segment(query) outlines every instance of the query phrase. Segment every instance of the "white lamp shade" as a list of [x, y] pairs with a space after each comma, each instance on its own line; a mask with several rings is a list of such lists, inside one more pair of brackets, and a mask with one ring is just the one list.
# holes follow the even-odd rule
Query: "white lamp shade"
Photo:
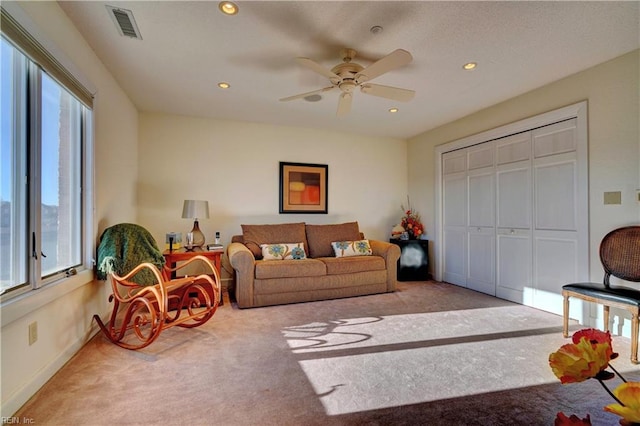
[[192, 218], [196, 219], [201, 218], [209, 219], [209, 210], [208, 201], [204, 200], [184, 200], [182, 215], [182, 218]]

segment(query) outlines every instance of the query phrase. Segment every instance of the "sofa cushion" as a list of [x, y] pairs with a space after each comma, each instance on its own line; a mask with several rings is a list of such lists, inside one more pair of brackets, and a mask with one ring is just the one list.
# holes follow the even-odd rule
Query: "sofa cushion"
[[318, 259], [325, 263], [327, 272], [327, 275], [336, 275], [372, 271], [379, 270], [383, 271], [386, 269], [385, 260], [380, 256], [354, 256], [352, 257], [346, 257], [342, 258], [328, 257]]
[[313, 259], [304, 259], [302, 260], [292, 260], [272, 261], [262, 260], [256, 261], [255, 268], [255, 279], [261, 279], [304, 277], [326, 276], [326, 265], [321, 261]]
[[334, 252], [330, 243], [337, 241], [353, 241], [361, 239], [361, 235], [359, 229], [358, 222], [349, 222], [341, 224], [317, 225], [306, 224], [306, 233], [308, 245], [308, 250], [309, 256], [313, 258], [334, 256]]
[[262, 255], [264, 260], [280, 260], [289, 259], [298, 260], [305, 259], [306, 257], [304, 249], [304, 243], [300, 242], [298, 243], [287, 243], [265, 244], [261, 244]]
[[372, 255], [372, 250], [368, 240], [359, 240], [357, 241], [340, 241], [331, 243], [335, 256], [336, 257], [366, 256]]
[[243, 242], [251, 251], [256, 259], [262, 259], [262, 251], [260, 245], [265, 244], [269, 244], [280, 243], [284, 241], [291, 242], [303, 242], [305, 245], [305, 251], [309, 254], [306, 249], [307, 245], [307, 241], [304, 222], [299, 223], [276, 224], [256, 225], [241, 225], [243, 232]]

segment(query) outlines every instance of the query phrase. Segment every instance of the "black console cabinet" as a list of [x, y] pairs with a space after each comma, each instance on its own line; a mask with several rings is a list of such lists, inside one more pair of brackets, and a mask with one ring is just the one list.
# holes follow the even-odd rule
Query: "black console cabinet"
[[429, 264], [428, 257], [428, 240], [411, 240], [389, 239], [390, 242], [399, 246], [401, 250], [401, 255], [397, 265], [397, 277], [398, 281], [425, 281], [431, 279], [428, 268]]

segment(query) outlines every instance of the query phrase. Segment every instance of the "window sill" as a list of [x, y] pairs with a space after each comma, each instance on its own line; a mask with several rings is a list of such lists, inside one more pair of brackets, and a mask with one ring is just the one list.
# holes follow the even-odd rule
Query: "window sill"
[[69, 293], [87, 284], [91, 283], [94, 279], [93, 271], [89, 270], [83, 270], [76, 275], [71, 277], [65, 278], [56, 283], [52, 283], [40, 289], [30, 291], [13, 299], [3, 302], [0, 306], [0, 327], [3, 327]]

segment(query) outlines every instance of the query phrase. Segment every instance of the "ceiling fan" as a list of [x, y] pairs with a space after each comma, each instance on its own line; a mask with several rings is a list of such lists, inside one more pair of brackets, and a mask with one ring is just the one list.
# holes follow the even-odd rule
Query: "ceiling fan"
[[359, 86], [362, 93], [403, 102], [411, 100], [416, 93], [411, 90], [369, 83], [369, 81], [385, 73], [408, 64], [413, 60], [412, 55], [406, 50], [398, 49], [370, 65], [366, 68], [352, 61], [356, 54], [354, 49], [347, 48], [340, 51], [344, 62], [335, 66], [330, 70], [308, 58], [302, 57], [296, 58], [297, 63], [315, 72], [328, 78], [332, 85], [321, 89], [280, 99], [280, 101], [289, 101], [306, 97], [337, 89], [341, 90], [336, 116], [341, 117], [349, 113], [354, 90]]

